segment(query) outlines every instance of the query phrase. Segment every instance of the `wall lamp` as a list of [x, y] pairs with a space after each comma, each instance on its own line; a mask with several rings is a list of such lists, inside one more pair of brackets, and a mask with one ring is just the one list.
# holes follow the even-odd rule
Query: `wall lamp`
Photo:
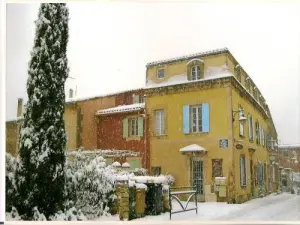
[[233, 117], [232, 118], [232, 122], [236, 121], [235, 120], [235, 118], [234, 118], [237, 113], [239, 113], [239, 120], [240, 122], [244, 122], [248, 119], [244, 116], [244, 110], [242, 109], [241, 109], [234, 111], [233, 109], [232, 113]]

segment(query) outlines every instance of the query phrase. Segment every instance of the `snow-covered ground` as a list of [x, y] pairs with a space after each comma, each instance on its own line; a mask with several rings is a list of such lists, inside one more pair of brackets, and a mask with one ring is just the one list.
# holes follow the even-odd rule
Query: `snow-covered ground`
[[[241, 221], [245, 220], [250, 221], [279, 221], [283, 220], [288, 221], [295, 221], [300, 220], [300, 195], [294, 195], [287, 193], [283, 193], [278, 195], [272, 194], [263, 198], [254, 199], [243, 204], [232, 204], [212, 202], [198, 203], [198, 214], [194, 211], [185, 212], [172, 215], [172, 220], [207, 221], [212, 220], [223, 221], [230, 220]], [[158, 216], [147, 216], [138, 220], [169, 220], [169, 213], [165, 213]], [[114, 216], [110, 217], [103, 217], [97, 220], [117, 221], [119, 220], [118, 216]], [[180, 206], [174, 202], [174, 210], [180, 209]], [[189, 207], [193, 207], [195, 203], [191, 202]]]

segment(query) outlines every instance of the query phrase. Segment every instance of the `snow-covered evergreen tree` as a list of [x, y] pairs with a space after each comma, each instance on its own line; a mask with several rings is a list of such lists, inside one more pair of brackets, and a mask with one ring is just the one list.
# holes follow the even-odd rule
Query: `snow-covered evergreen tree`
[[19, 213], [27, 219], [33, 219], [33, 209], [35, 207], [48, 218], [51, 215], [53, 215], [63, 207], [65, 180], [65, 157], [66, 135], [63, 116], [64, 112], [65, 100], [64, 84], [68, 76], [67, 47], [68, 39], [68, 26], [69, 12], [66, 4], [60, 3], [52, 4], [41, 4], [36, 23], [36, 35], [29, 65], [27, 87], [28, 101], [24, 117], [24, 121], [20, 136], [20, 159], [17, 167], [16, 176], [16, 183], [18, 195], [14, 203]]

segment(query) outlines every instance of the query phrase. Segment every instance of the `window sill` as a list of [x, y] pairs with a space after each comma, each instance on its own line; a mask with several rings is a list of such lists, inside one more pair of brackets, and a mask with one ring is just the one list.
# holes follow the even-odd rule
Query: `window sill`
[[134, 141], [132, 140], [136, 141], [140, 141], [141, 139], [141, 137], [139, 136], [129, 136], [131, 137], [127, 137], [126, 140], [127, 141]]
[[154, 137], [158, 139], [162, 139], [168, 137], [168, 135], [166, 134], [160, 135], [156, 135], [155, 133]]
[[188, 135], [199, 136], [203, 134], [207, 134], [210, 132], [191, 132], [183, 135]]

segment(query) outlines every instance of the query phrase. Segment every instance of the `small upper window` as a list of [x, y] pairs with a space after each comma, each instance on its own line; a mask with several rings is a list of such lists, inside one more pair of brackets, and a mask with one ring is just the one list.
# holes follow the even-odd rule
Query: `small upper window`
[[191, 79], [194, 80], [200, 80], [200, 66], [198, 65], [191, 67]]
[[249, 92], [250, 92], [250, 81], [248, 80], [246, 80], [245, 85], [246, 90]]
[[235, 68], [235, 72], [236, 76], [240, 83], [241, 81], [241, 69], [239, 65], [238, 64]]
[[254, 88], [253, 93], [254, 98], [257, 100], [258, 100], [258, 93], [256, 88]]
[[161, 79], [164, 78], [164, 69], [159, 69], [157, 73], [157, 78]]

